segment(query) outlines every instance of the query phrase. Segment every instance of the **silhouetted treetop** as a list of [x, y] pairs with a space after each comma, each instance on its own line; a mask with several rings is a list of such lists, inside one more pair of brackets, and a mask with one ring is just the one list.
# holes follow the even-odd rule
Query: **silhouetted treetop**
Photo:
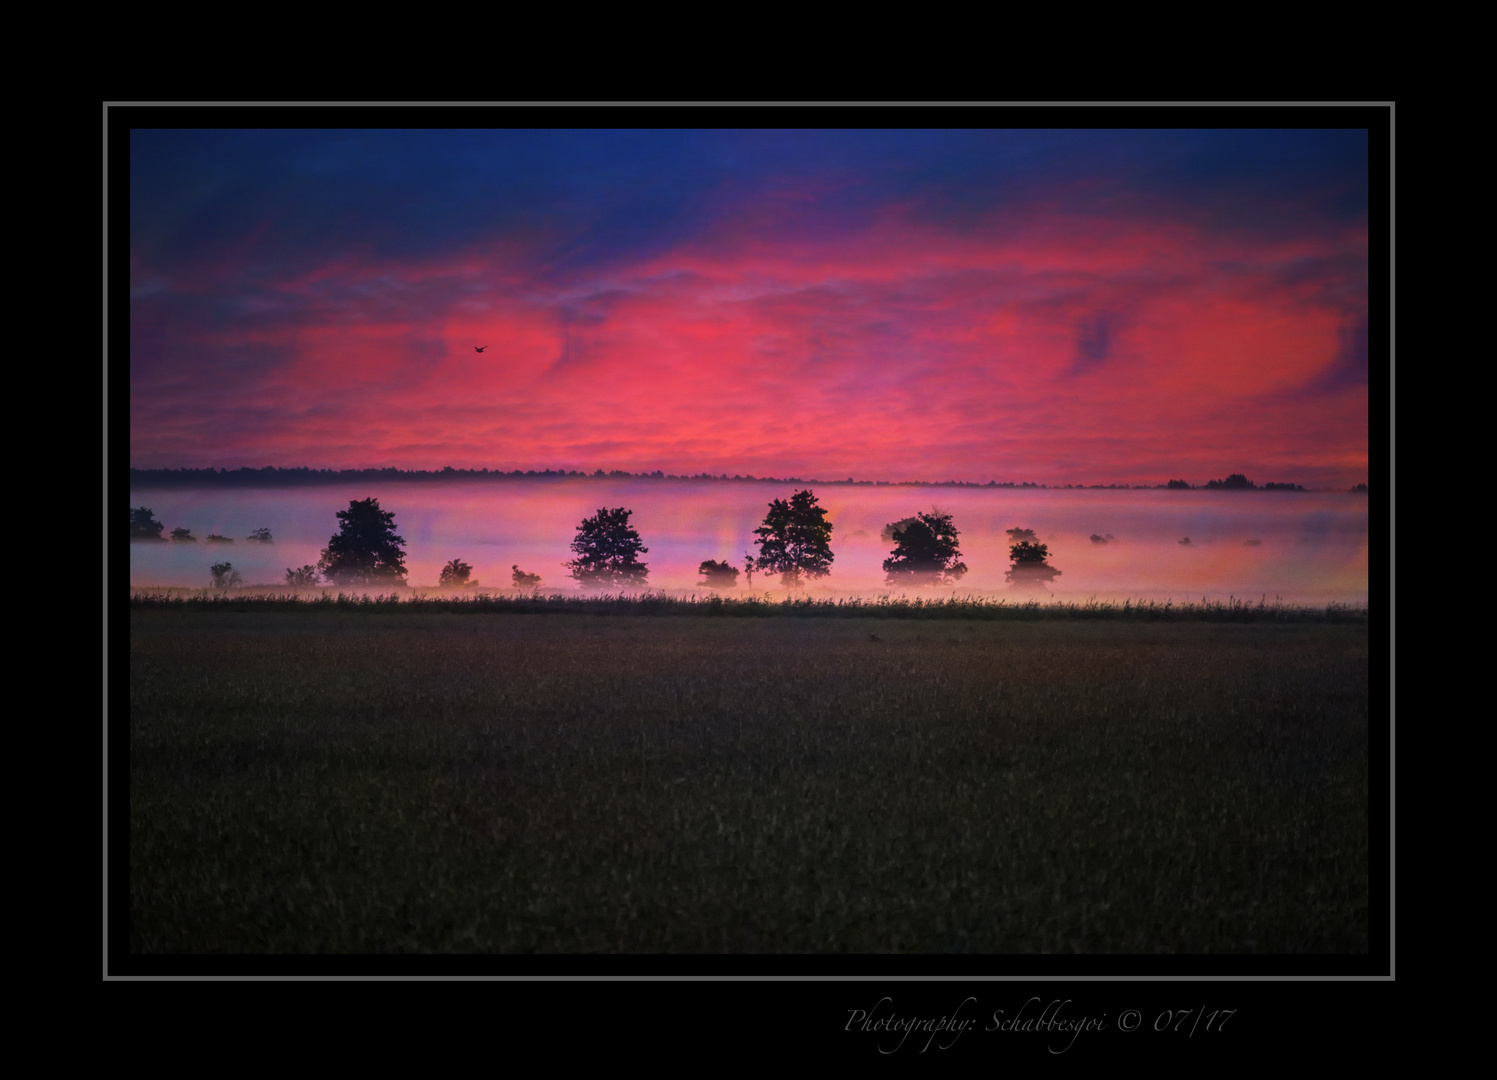
[[834, 558], [830, 545], [833, 526], [824, 520], [828, 511], [817, 504], [817, 499], [810, 490], [800, 490], [788, 500], [772, 500], [762, 526], [755, 530], [760, 553], [753, 568], [761, 572], [780, 575], [782, 584], [789, 588], [801, 587], [803, 577], [817, 578], [827, 576]]
[[[1009, 550], [1013, 564], [1004, 576], [1014, 588], [1041, 587], [1049, 584], [1062, 573], [1046, 562], [1049, 552], [1048, 545], [1023, 540], [1012, 545]], [[1011, 536], [1016, 530], [1010, 530]]]
[[959, 560], [958, 533], [953, 524], [951, 514], [923, 513], [887, 527], [897, 546], [882, 565], [888, 583], [948, 583], [956, 581], [967, 572], [967, 565]]
[[439, 586], [446, 588], [458, 588], [476, 586], [478, 582], [471, 580], [472, 566], [458, 559], [454, 558], [443, 567], [439, 577]]
[[1035, 543], [1028, 541], [1022, 541], [1010, 546], [1010, 557], [1014, 563], [1043, 563], [1048, 556], [1048, 545], [1041, 543]]
[[151, 508], [143, 507], [132, 508], [130, 512], [130, 540], [159, 541], [164, 540], [161, 534], [164, 528], [163, 524], [155, 519]]
[[394, 512], [382, 511], [376, 498], [351, 501], [348, 510], [336, 512], [341, 527], [323, 551], [317, 567], [328, 580], [337, 584], [403, 584], [407, 572], [404, 563], [404, 540], [393, 531]]
[[1245, 475], [1238, 473], [1228, 475], [1225, 479], [1209, 480], [1205, 488], [1217, 490], [1252, 490], [1257, 486], [1247, 479]]
[[563, 564], [577, 581], [590, 585], [642, 585], [648, 577], [647, 565], [638, 561], [638, 555], [648, 552], [636, 530], [629, 525], [630, 510], [621, 507], [613, 509], [600, 508], [596, 514], [587, 518], [578, 526], [570, 547], [579, 557]]
[[895, 530], [901, 530], [919, 521], [918, 514], [883, 526], [880, 533], [880, 539], [885, 542], [895, 542]]
[[726, 561], [705, 560], [699, 566], [698, 572], [702, 577], [700, 584], [713, 588], [729, 588], [736, 587], [739, 570], [731, 565]]

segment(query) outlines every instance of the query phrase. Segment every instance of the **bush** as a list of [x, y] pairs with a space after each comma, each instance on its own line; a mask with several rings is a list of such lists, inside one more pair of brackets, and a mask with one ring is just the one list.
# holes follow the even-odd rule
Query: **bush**
[[541, 576], [537, 574], [527, 573], [520, 570], [517, 565], [512, 564], [512, 582], [515, 588], [535, 588], [541, 584]]
[[740, 571], [724, 561], [707, 560], [700, 563], [698, 571], [703, 580], [699, 584], [711, 588], [734, 588]]
[[286, 584], [294, 588], [305, 588], [318, 586], [318, 569], [313, 565], [309, 564], [297, 569], [288, 568], [286, 574]]
[[197, 542], [197, 538], [192, 536], [189, 529], [185, 527], [173, 528], [171, 536], [172, 541], [179, 542]]
[[[1025, 540], [1011, 545], [1010, 554], [1013, 564], [1004, 576], [1013, 587], [1032, 588], [1047, 586], [1063, 573], [1048, 564], [1048, 545]], [[1020, 532], [1035, 535], [1029, 530], [1009, 530], [1010, 537]]]
[[475, 586], [479, 583], [470, 579], [472, 566], [458, 559], [454, 558], [444, 566], [440, 574], [439, 585], [444, 588], [459, 588]]
[[216, 588], [232, 588], [242, 584], [242, 575], [227, 562], [212, 565], [210, 569], [212, 580], [212, 586]]
[[130, 512], [130, 537], [132, 541], [160, 541], [164, 540], [161, 534], [164, 528], [163, 524], [155, 519], [152, 509], [143, 506], [138, 508], [132, 508]]

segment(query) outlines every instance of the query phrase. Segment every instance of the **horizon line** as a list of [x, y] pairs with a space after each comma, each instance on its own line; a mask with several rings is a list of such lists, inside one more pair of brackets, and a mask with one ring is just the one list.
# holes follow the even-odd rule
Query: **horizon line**
[[373, 473], [394, 480], [449, 480], [469, 477], [487, 479], [634, 479], [676, 481], [811, 484], [826, 486], [918, 486], [1068, 490], [1170, 490], [1221, 490], [1271, 490], [1307, 492], [1344, 492], [1367, 488], [1365, 481], [1348, 488], [1308, 488], [1290, 481], [1248, 482], [1248, 487], [1224, 487], [1220, 477], [1199, 485], [1173, 478], [1160, 483], [1118, 483], [1104, 484], [1062, 483], [1050, 484], [1027, 481], [918, 480], [846, 479], [758, 476], [752, 474], [668, 473], [658, 469], [639, 473], [623, 470], [513, 469], [509, 470], [482, 468], [403, 469], [396, 467], [316, 468], [308, 466], [281, 467], [274, 466], [226, 468], [221, 466], [150, 468], [140, 468], [129, 466], [133, 486], [138, 474], [145, 482], [273, 479], [280, 480], [335, 480], [348, 473], [361, 478]]

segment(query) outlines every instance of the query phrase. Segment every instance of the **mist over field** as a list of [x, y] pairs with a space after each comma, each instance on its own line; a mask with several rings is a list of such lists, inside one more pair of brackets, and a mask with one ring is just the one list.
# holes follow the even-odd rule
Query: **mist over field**
[[[810, 485], [833, 526], [831, 575], [799, 591], [808, 596], [870, 596], [890, 593], [881, 565], [893, 546], [880, 535], [888, 524], [933, 509], [953, 516], [968, 572], [955, 587], [892, 590], [927, 595], [1019, 595], [1006, 582], [1010, 528], [1033, 529], [1062, 575], [1040, 596], [1195, 600], [1268, 596], [1289, 603], [1367, 603], [1369, 512], [1366, 498], [1339, 493], [978, 488], [820, 484]], [[408, 584], [435, 588], [443, 565], [456, 557], [470, 564], [480, 589], [510, 590], [512, 566], [541, 575], [543, 592], [578, 591], [562, 564], [573, 556], [569, 546], [579, 521], [603, 507], [626, 507], [647, 548], [648, 589], [702, 592], [697, 568], [705, 559], [724, 560], [741, 569], [771, 500], [788, 498], [799, 485], [775, 482], [570, 478], [434, 484], [411, 482], [268, 489], [132, 489], [131, 506], [149, 506], [167, 529], [187, 526], [197, 541], [131, 545], [130, 585], [206, 588], [211, 564], [230, 561], [247, 585], [284, 586], [287, 569], [316, 563], [350, 501], [375, 496], [405, 541]], [[783, 594], [777, 579], [755, 574], [752, 591]], [[247, 538], [257, 529], [269, 528], [275, 542], [261, 545]], [[207, 543], [210, 533], [231, 538], [233, 543]], [[741, 575], [732, 596], [751, 591]]]

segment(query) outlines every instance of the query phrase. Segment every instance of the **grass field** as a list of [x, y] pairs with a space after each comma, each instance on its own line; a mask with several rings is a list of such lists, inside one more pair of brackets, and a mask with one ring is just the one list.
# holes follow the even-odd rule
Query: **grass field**
[[1366, 622], [1182, 621], [647, 617], [622, 614], [388, 611], [332, 606], [235, 611], [167, 605], [130, 610], [130, 947], [132, 952], [1063, 953], [1365, 952], [1368, 945], [1368, 630]]

